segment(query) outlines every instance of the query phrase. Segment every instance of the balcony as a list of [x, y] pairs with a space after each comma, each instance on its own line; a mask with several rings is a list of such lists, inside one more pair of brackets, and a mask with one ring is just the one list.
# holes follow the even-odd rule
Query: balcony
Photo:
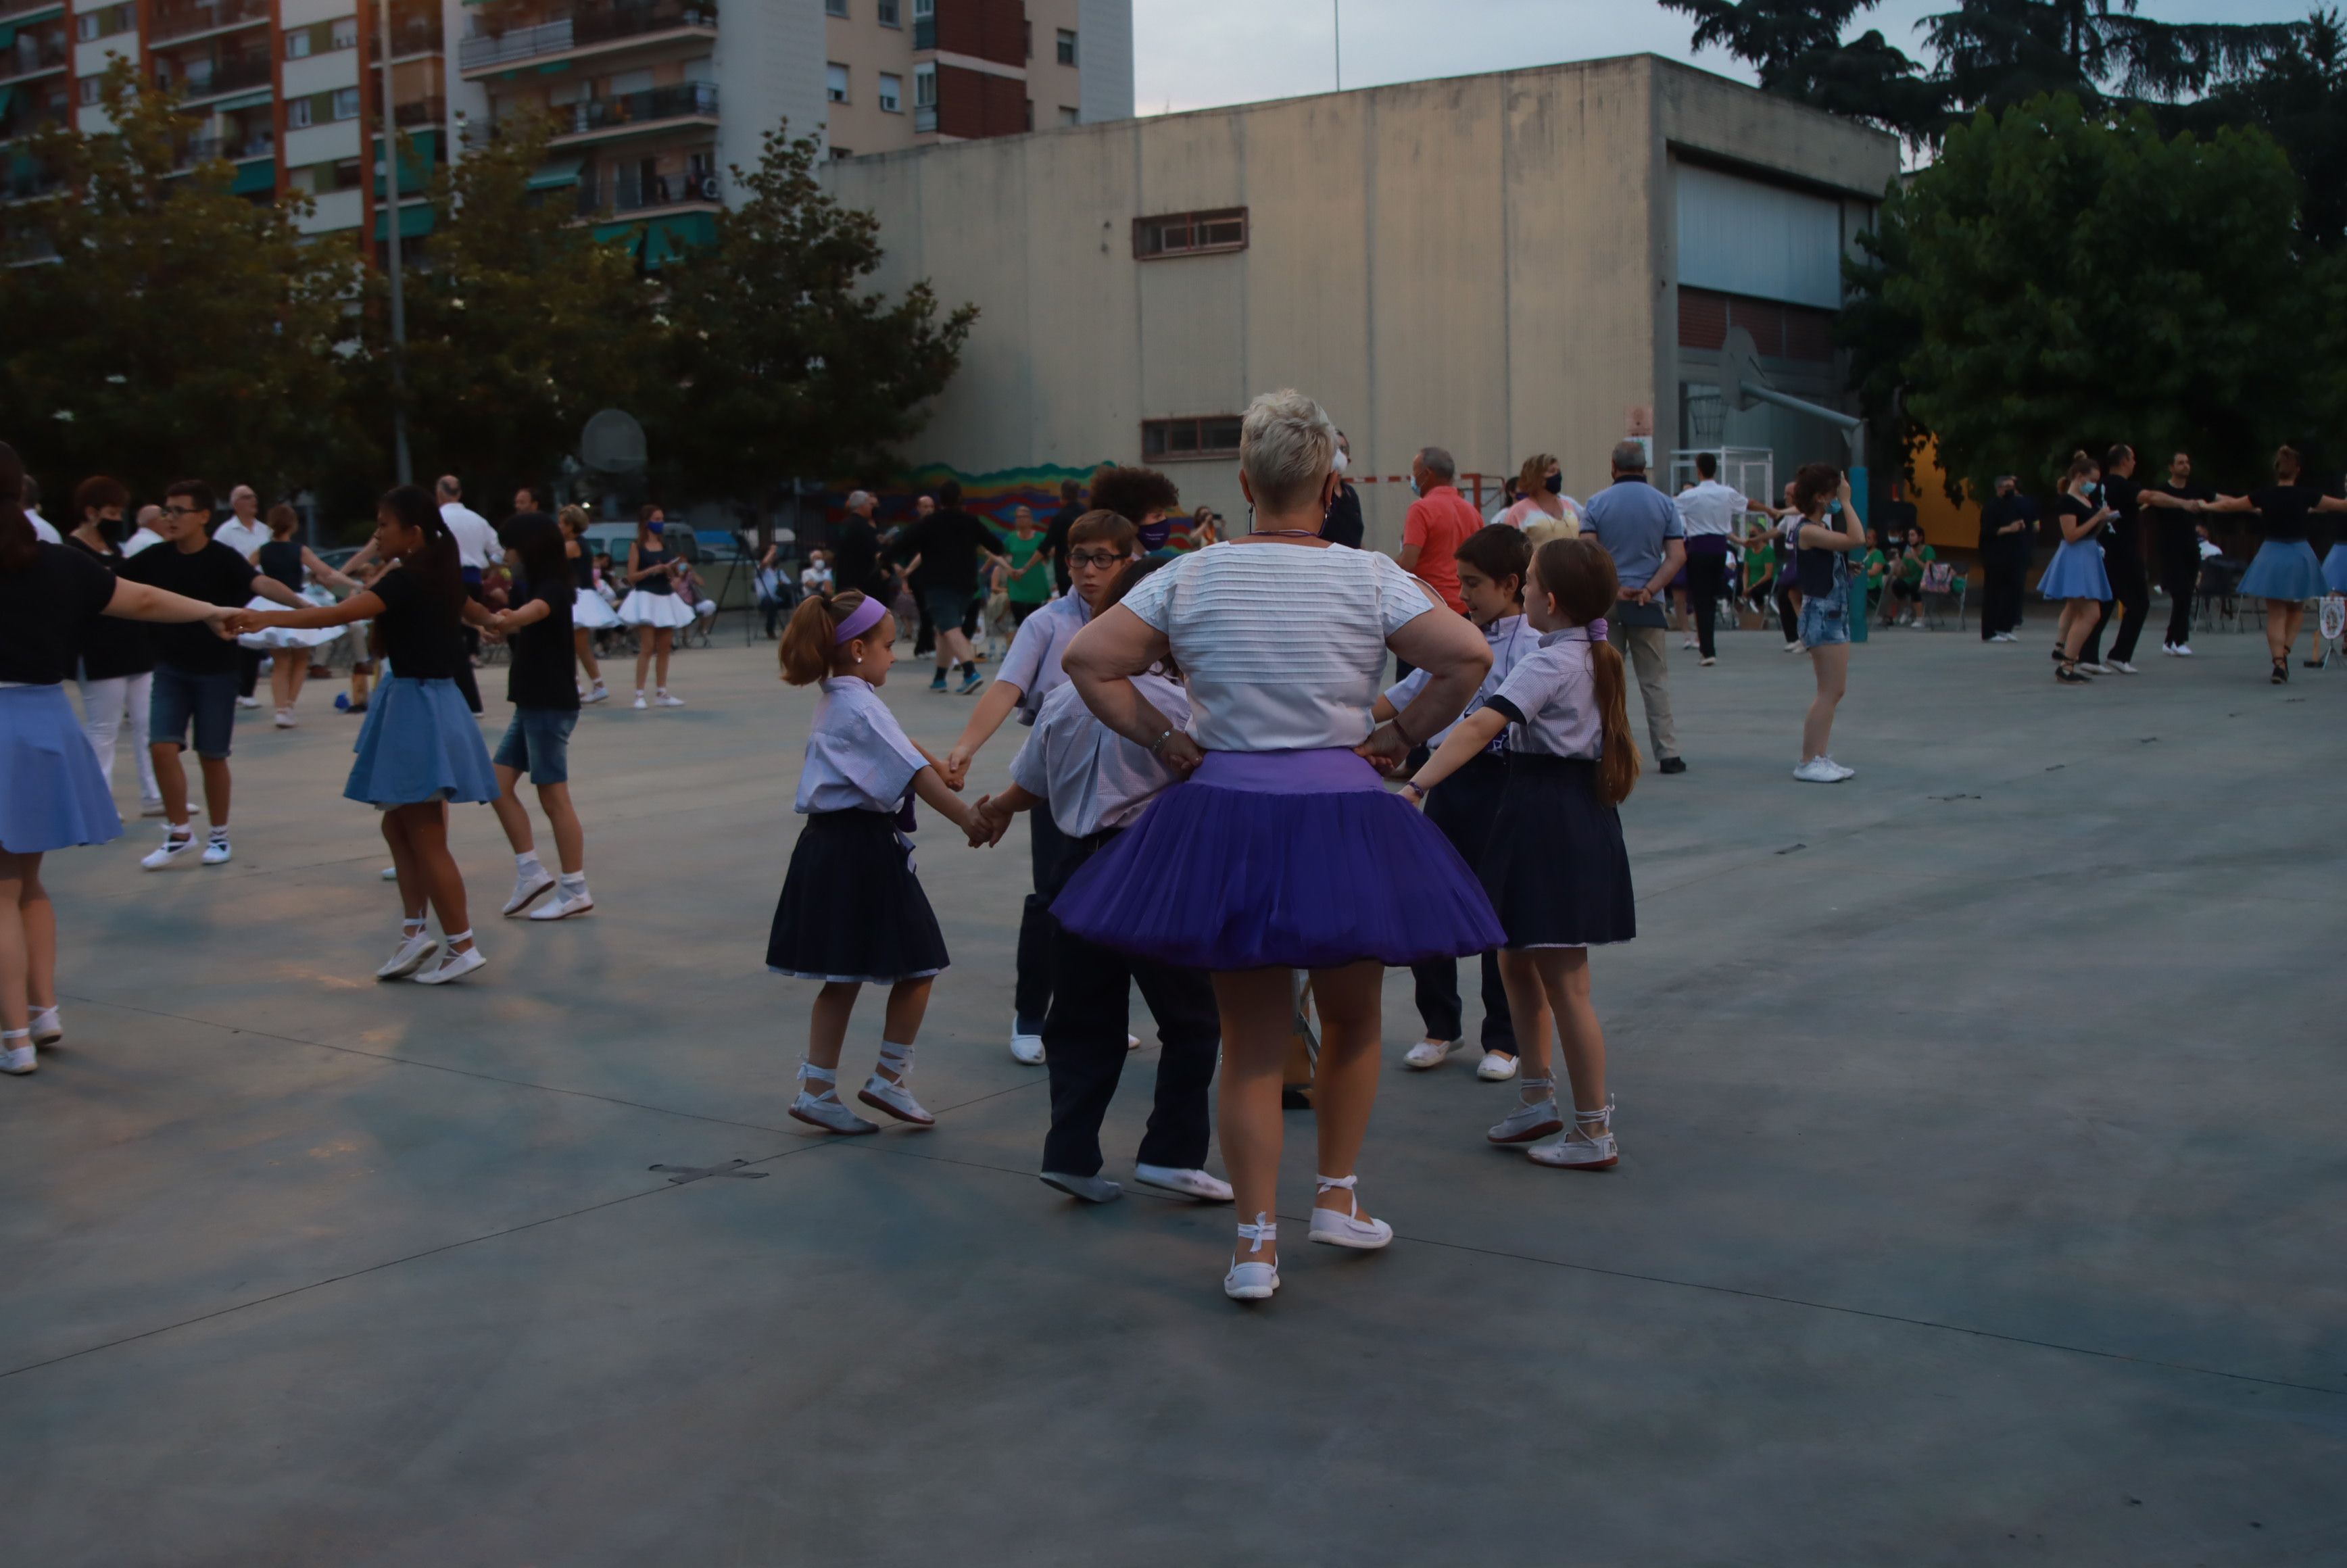
[[459, 52], [460, 69], [469, 72], [488, 69], [513, 63], [690, 30], [713, 31], [717, 24], [717, 6], [710, 0], [657, 0], [652, 4], [585, 7], [575, 15], [528, 26], [483, 34], [463, 40]]
[[601, 139], [695, 119], [712, 120], [718, 116], [718, 92], [714, 83], [692, 82], [603, 98], [581, 100], [572, 106], [572, 128], [555, 137], [556, 144], [571, 144], [589, 138]]
[[60, 33], [40, 35], [19, 34], [11, 50], [0, 54], [0, 82], [10, 82], [62, 69], [70, 58], [70, 47]]
[[661, 210], [723, 204], [722, 185], [716, 174], [662, 175], [648, 181], [623, 172], [619, 179], [600, 189], [582, 179], [577, 191], [577, 216], [582, 220], [600, 220]]
[[914, 112], [914, 129], [917, 134], [933, 133], [938, 130], [938, 108], [934, 106], [918, 106]]
[[5, 164], [0, 164], [0, 201], [15, 201], [31, 200], [49, 194], [57, 189], [60, 181], [53, 172], [28, 160], [11, 160]]
[[442, 126], [446, 121], [446, 107], [445, 97], [435, 97], [396, 104], [393, 107], [395, 125], [402, 128], [436, 128]]
[[150, 45], [251, 24], [266, 24], [271, 13], [270, 0], [159, 0], [154, 9], [148, 36]]
[[61, 0], [0, 0], [0, 23], [18, 15], [58, 8]]
[[180, 83], [186, 100], [191, 102], [271, 86], [272, 79], [272, 61], [267, 54], [236, 56], [215, 65], [201, 61], [208, 68], [201, 73], [189, 71]]

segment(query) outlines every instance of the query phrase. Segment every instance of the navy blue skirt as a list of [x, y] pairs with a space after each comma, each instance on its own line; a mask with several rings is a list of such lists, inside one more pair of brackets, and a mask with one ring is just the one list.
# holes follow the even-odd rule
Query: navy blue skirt
[[0, 686], [0, 849], [26, 856], [74, 845], [102, 844], [120, 835], [123, 827], [106, 780], [60, 684]]
[[1505, 786], [1479, 867], [1483, 885], [1506, 932], [1508, 948], [1594, 946], [1632, 940], [1635, 936], [1635, 897], [1618, 810], [1601, 799], [1595, 761], [1512, 753]]
[[834, 982], [887, 982], [930, 978], [948, 967], [949, 959], [934, 912], [911, 866], [911, 855], [890, 814], [854, 809], [808, 815], [794, 848], [772, 923], [766, 960], [769, 969], [786, 976]]

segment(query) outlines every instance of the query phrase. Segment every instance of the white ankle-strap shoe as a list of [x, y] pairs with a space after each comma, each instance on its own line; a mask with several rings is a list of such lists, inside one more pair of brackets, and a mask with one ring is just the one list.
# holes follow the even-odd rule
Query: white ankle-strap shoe
[[845, 1135], [877, 1133], [878, 1126], [855, 1114], [838, 1098], [835, 1091], [836, 1072], [802, 1061], [796, 1075], [801, 1087], [787, 1112], [792, 1118], [830, 1132]]
[[1521, 1097], [1510, 1114], [1487, 1131], [1487, 1140], [1493, 1144], [1510, 1145], [1529, 1143], [1561, 1132], [1565, 1125], [1555, 1099], [1553, 1076], [1537, 1077], [1527, 1075], [1518, 1080], [1521, 1092], [1533, 1096], [1529, 1101]]
[[439, 946], [437, 939], [429, 936], [422, 926], [404, 929], [401, 942], [391, 958], [375, 972], [378, 979], [397, 979], [412, 974]]
[[1609, 1124], [1615, 1105], [1610, 1101], [1600, 1111], [1575, 1111], [1573, 1127], [1563, 1135], [1527, 1150], [1528, 1157], [1536, 1163], [1561, 1168], [1592, 1171], [1608, 1169], [1618, 1163], [1618, 1148]]
[[[1352, 1195], [1358, 1177], [1331, 1178], [1317, 1175], [1316, 1205], [1311, 1212], [1309, 1241], [1359, 1250], [1378, 1250], [1389, 1245], [1394, 1236], [1391, 1227], [1383, 1221], [1359, 1218], [1358, 1200]], [[1348, 1194], [1349, 1212], [1343, 1213], [1317, 1206], [1317, 1196], [1337, 1189]]]
[[14, 1075], [26, 1075], [37, 1071], [36, 1050], [29, 1039], [29, 1030], [0, 1031], [0, 1071]]
[[[1226, 1296], [1235, 1300], [1257, 1300], [1270, 1298], [1280, 1285], [1276, 1262], [1241, 1261], [1235, 1247], [1233, 1261], [1223, 1284]], [[1265, 1242], [1276, 1242], [1277, 1225], [1259, 1212], [1256, 1224], [1240, 1224], [1236, 1228], [1238, 1237], [1251, 1243], [1247, 1252], [1259, 1255]]]
[[878, 1066], [859, 1091], [859, 1100], [901, 1121], [922, 1127], [934, 1126], [935, 1117], [922, 1107], [908, 1088], [913, 1067], [913, 1047], [883, 1042]]

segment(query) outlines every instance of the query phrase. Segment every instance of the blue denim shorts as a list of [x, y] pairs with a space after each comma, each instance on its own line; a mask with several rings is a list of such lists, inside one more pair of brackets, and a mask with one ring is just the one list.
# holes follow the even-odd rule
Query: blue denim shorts
[[1800, 638], [1804, 646], [1810, 649], [1848, 643], [1850, 640], [1846, 589], [1830, 596], [1806, 598], [1801, 606], [1799, 624]]
[[579, 717], [577, 711], [517, 707], [508, 727], [492, 758], [495, 764], [526, 774], [533, 785], [547, 785], [568, 783], [567, 745]]
[[156, 667], [151, 684], [148, 741], [152, 744], [171, 744], [186, 750], [188, 728], [192, 720], [195, 750], [200, 759], [221, 760], [230, 757], [239, 685], [239, 671], [187, 671], [163, 662]]

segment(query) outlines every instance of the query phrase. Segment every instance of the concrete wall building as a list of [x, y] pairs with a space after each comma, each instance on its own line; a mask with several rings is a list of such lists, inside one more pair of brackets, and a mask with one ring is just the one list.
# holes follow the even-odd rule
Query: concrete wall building
[[1235, 475], [1236, 417], [1254, 393], [1291, 384], [1318, 396], [1350, 436], [1374, 539], [1398, 538], [1411, 452], [1435, 442], [1495, 482], [1536, 451], [1559, 453], [1573, 495], [1603, 486], [1609, 446], [1645, 426], [1660, 453], [1693, 443], [1769, 447], [1782, 477], [1799, 461], [1842, 456], [1842, 437], [1822, 421], [1778, 410], [1730, 413], [1718, 394], [1720, 349], [1730, 326], [1751, 331], [1772, 385], [1829, 405], [1842, 403], [1846, 380], [1830, 339], [1841, 297], [1839, 264], [1901, 164], [1893, 138], [1725, 79], [1646, 56], [1357, 91], [847, 159], [825, 171], [833, 193], [879, 216], [887, 290], [927, 277], [948, 304], [973, 302], [982, 310], [960, 370], [906, 457], [973, 476], [1143, 460], [1167, 467], [1189, 502], [1244, 517]]

